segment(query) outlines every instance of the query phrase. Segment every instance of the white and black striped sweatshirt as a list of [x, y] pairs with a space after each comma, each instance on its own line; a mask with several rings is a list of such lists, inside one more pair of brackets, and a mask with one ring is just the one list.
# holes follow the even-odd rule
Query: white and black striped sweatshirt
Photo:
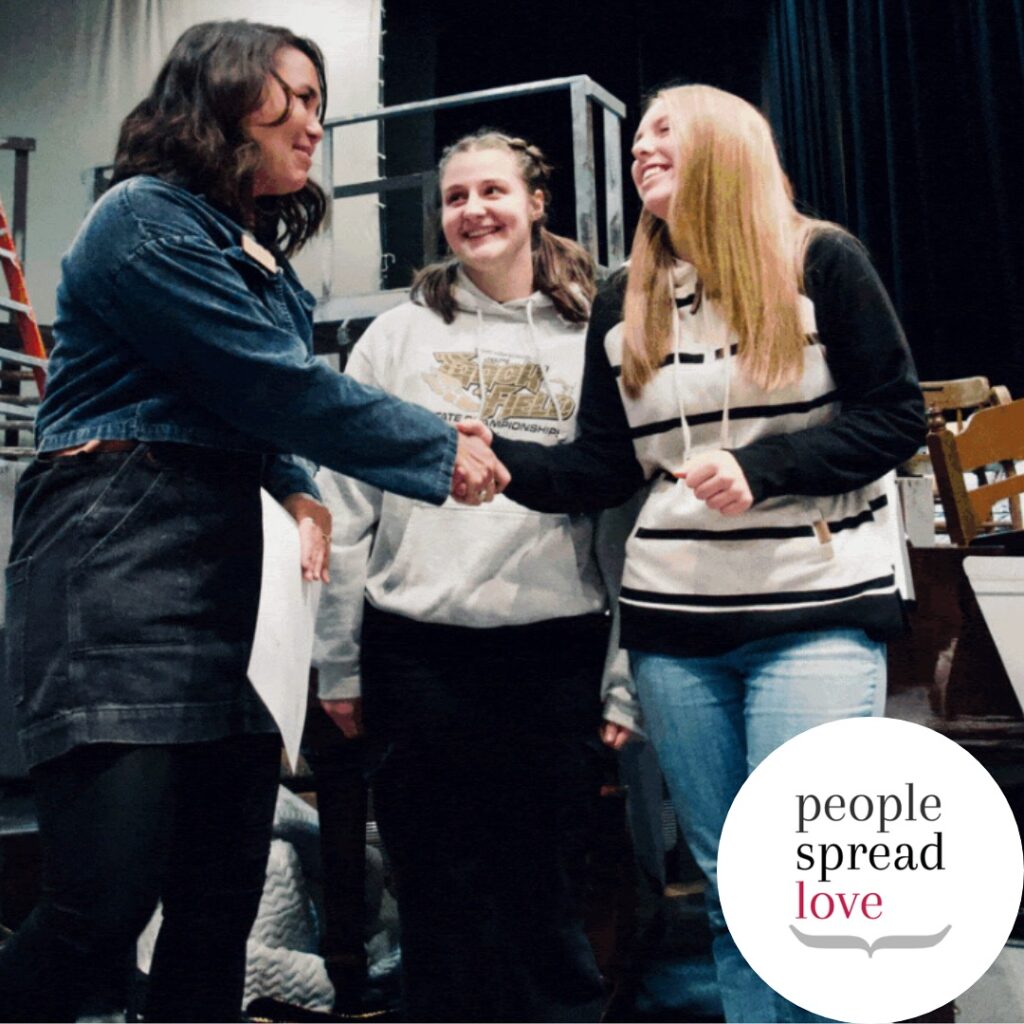
[[[597, 297], [590, 322], [576, 443], [552, 448], [495, 437], [494, 450], [513, 474], [507, 496], [538, 510], [574, 512], [616, 505], [648, 483], [642, 510], [628, 543], [620, 603], [623, 647], [686, 656], [718, 653], [763, 637], [801, 630], [861, 627], [876, 639], [891, 636], [903, 625], [894, 575], [895, 551], [887, 518], [893, 514], [879, 479], [918, 449], [925, 435], [924, 408], [910, 352], [886, 292], [858, 241], [831, 229], [818, 235], [808, 247], [801, 312], [809, 339], [801, 380], [769, 393], [740, 373], [735, 337], [711, 302], [694, 303], [696, 273], [691, 264], [678, 263], [673, 275], [679, 320], [675, 346], [638, 400], [628, 398], [621, 386], [623, 273], [610, 279]], [[722, 448], [732, 451], [746, 475], [756, 503], [740, 517], [725, 517], [703, 504], [673, 475], [689, 455]]]

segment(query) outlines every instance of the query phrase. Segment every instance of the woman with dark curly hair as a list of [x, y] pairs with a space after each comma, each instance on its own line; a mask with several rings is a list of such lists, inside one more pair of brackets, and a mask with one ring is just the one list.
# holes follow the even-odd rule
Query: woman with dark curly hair
[[237, 21], [197, 24], [180, 37], [149, 94], [123, 122], [112, 187], [91, 212], [63, 262], [49, 386], [38, 416], [38, 456], [20, 479], [7, 584], [7, 671], [17, 702], [19, 734], [34, 784], [44, 856], [43, 900], [0, 952], [0, 1017], [7, 1020], [71, 1020], [91, 1010], [89, 994], [121, 991], [121, 971], [159, 899], [165, 916], [152, 961], [146, 1020], [237, 1020], [243, 991], [245, 944], [261, 895], [277, 785], [280, 737], [246, 677], [261, 582], [261, 485], [299, 519], [305, 577], [325, 578], [330, 521], [302, 456], [395, 493], [440, 504], [451, 492], [472, 505], [492, 498], [504, 474], [479, 440], [468, 444], [437, 416], [331, 371], [311, 354], [313, 296], [302, 289], [286, 259], [318, 229], [326, 210], [326, 196], [308, 177], [321, 128], [326, 76], [319, 48], [285, 29]]

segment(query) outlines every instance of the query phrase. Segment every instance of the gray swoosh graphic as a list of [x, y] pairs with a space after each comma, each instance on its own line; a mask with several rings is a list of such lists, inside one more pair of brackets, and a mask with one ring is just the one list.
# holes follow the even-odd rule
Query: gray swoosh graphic
[[801, 943], [811, 948], [832, 949], [844, 948], [863, 949], [871, 959], [874, 952], [880, 949], [919, 949], [933, 947], [943, 940], [951, 928], [951, 924], [931, 935], [894, 935], [881, 937], [870, 943], [861, 937], [854, 935], [810, 935], [802, 932], [791, 924], [790, 929]]

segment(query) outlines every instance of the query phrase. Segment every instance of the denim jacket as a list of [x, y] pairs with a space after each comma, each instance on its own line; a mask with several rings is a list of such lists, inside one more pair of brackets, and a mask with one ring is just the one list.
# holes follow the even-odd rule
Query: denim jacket
[[202, 197], [154, 177], [137, 176], [112, 188], [93, 208], [63, 260], [47, 392], [37, 417], [37, 445], [41, 452], [59, 450], [97, 438], [179, 443], [268, 454], [263, 484], [278, 499], [300, 490], [319, 496], [304, 458], [396, 493], [441, 504], [448, 495], [456, 448], [456, 431], [429, 412], [337, 373], [312, 355], [312, 295], [301, 287], [288, 262], [255, 252], [241, 226]]

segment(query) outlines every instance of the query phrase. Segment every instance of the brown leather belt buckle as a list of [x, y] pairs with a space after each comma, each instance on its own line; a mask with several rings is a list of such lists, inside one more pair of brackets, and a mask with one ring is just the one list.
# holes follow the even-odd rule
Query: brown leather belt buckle
[[140, 442], [136, 440], [105, 440], [93, 439], [81, 445], [55, 451], [47, 454], [53, 457], [67, 457], [82, 454], [120, 452], [130, 451], [137, 447]]

